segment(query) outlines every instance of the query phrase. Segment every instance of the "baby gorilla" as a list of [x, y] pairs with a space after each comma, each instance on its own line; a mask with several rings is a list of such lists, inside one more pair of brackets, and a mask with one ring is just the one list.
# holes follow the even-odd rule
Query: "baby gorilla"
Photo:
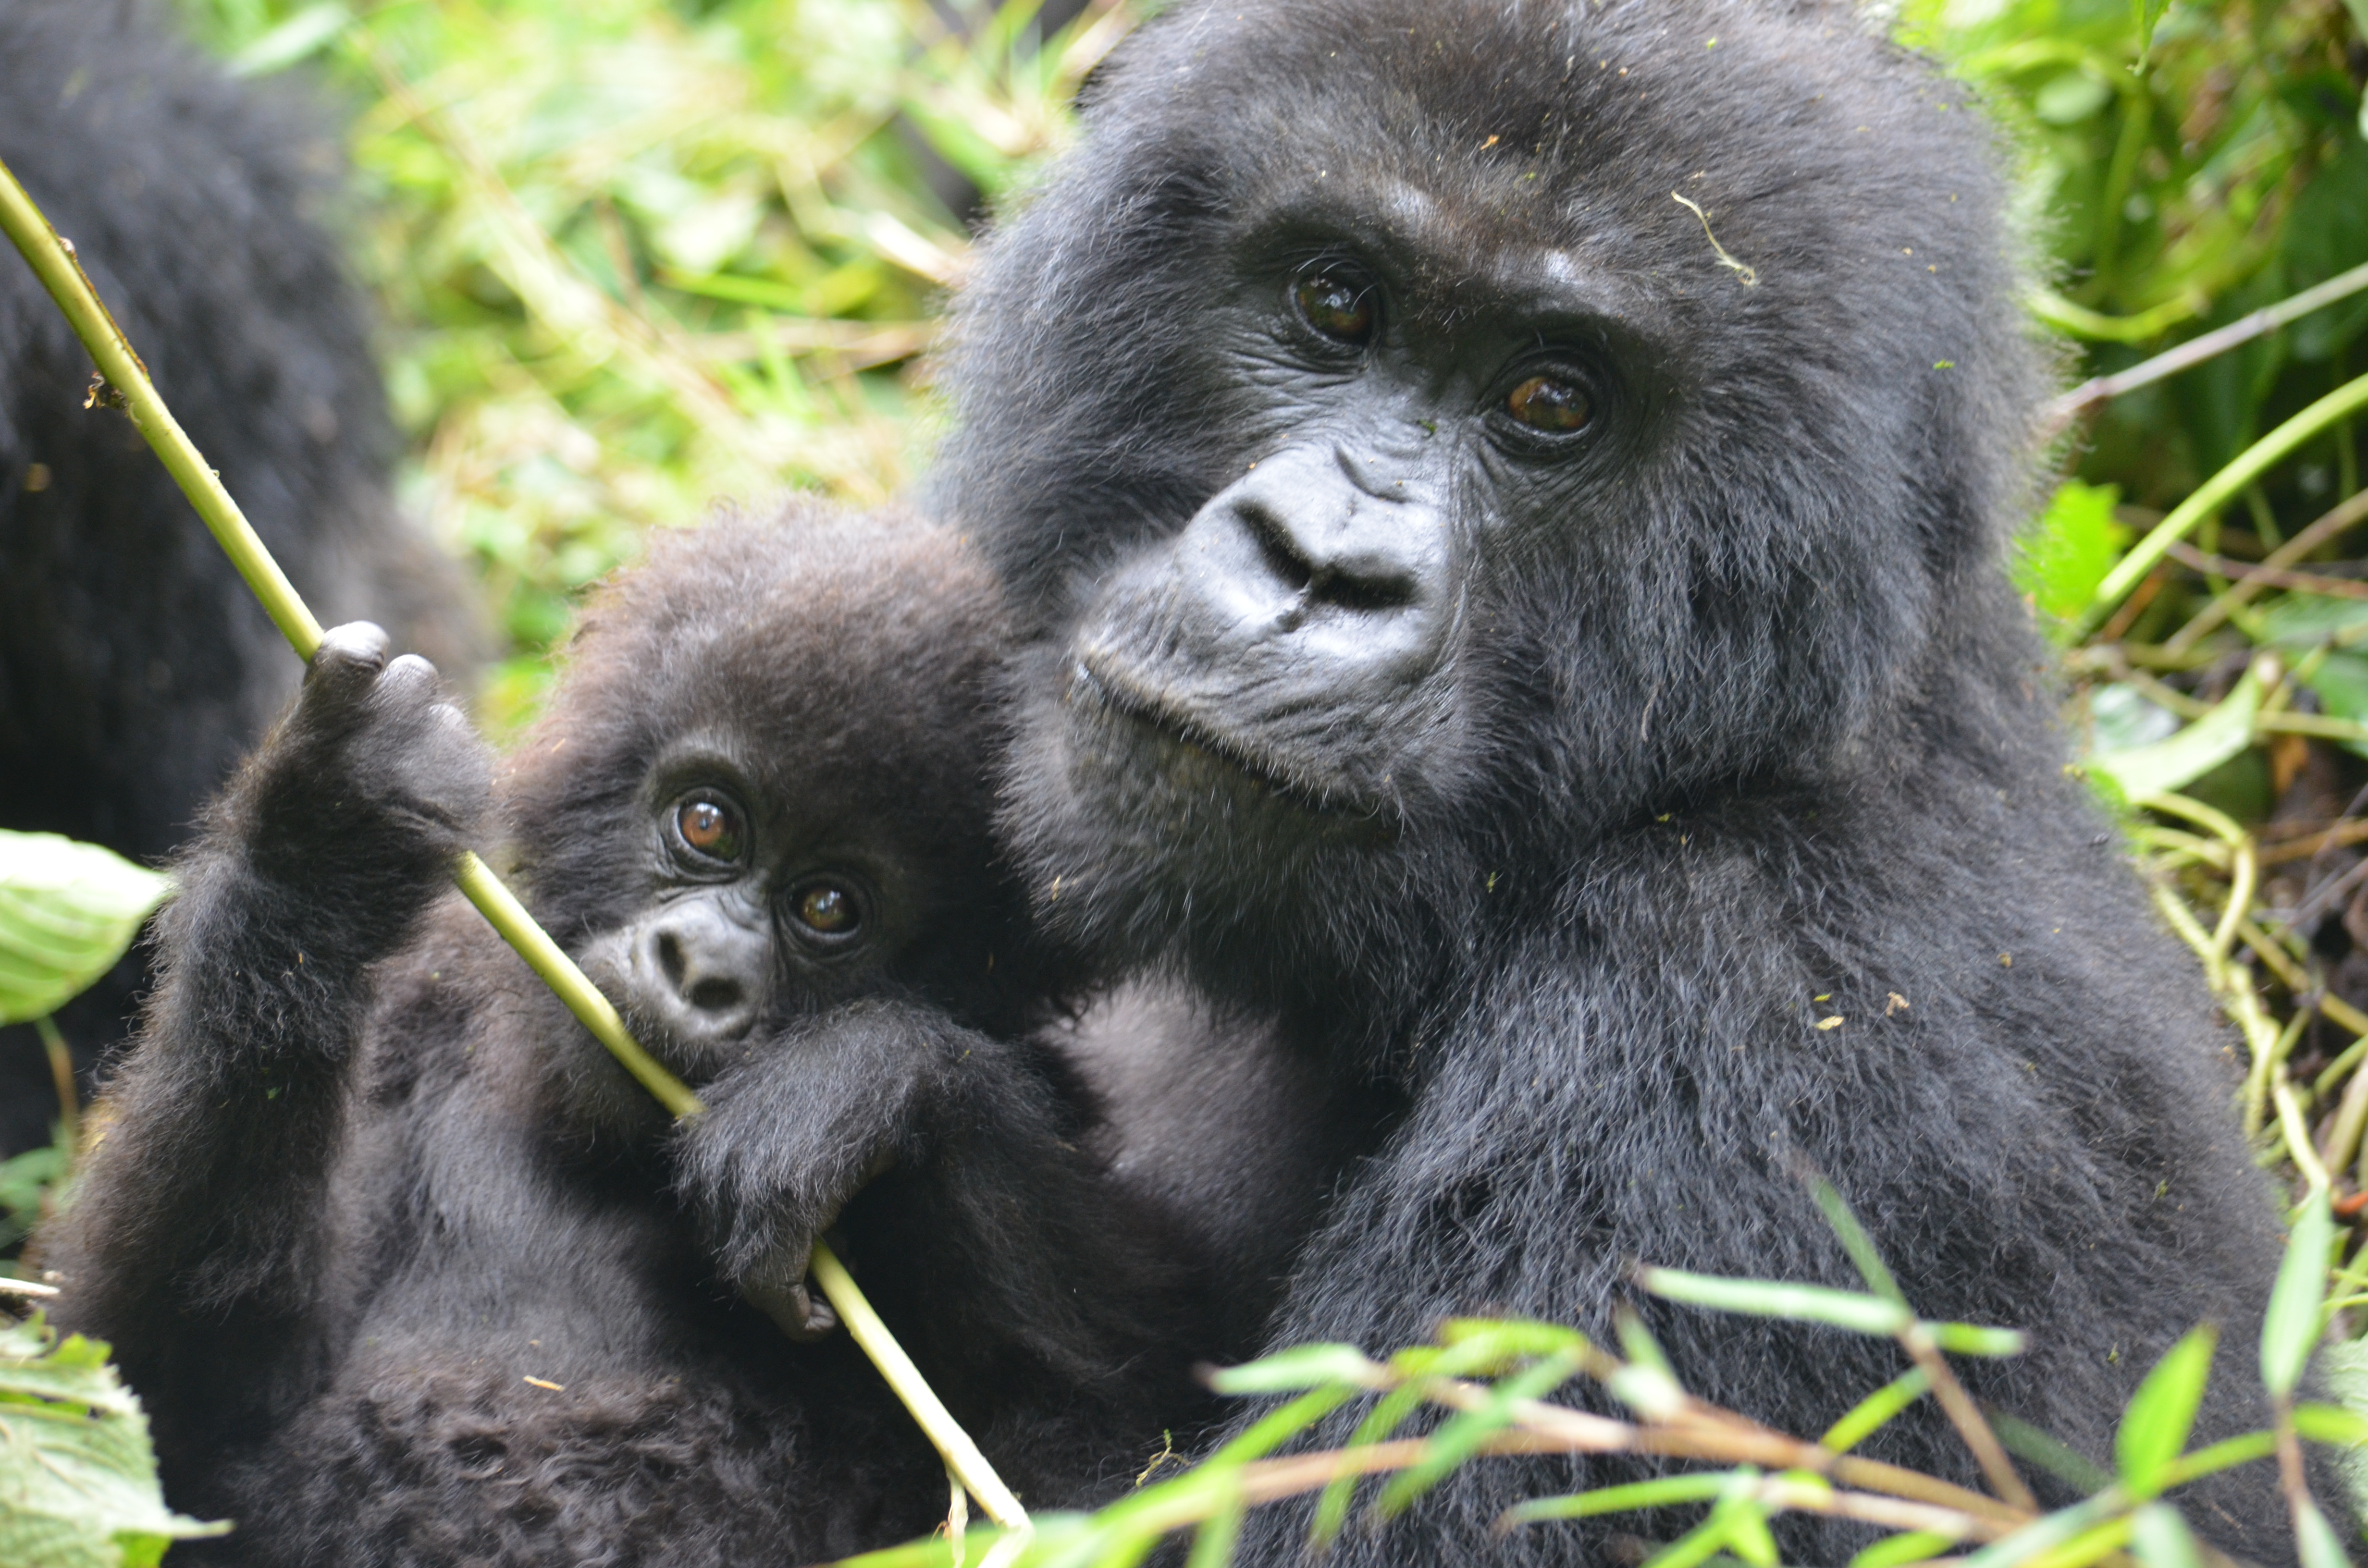
[[498, 802], [529, 906], [712, 1108], [677, 1128], [446, 886], [448, 865], [488, 812], [485, 753], [419, 659], [386, 660], [375, 628], [340, 627], [314, 656], [296, 706], [214, 811], [162, 925], [163, 980], [108, 1096], [116, 1116], [47, 1252], [66, 1284], [59, 1322], [109, 1340], [149, 1409], [171, 1501], [239, 1528], [182, 1550], [194, 1561], [364, 1564], [807, 1562], [926, 1532], [944, 1510], [944, 1471], [882, 1383], [802, 1286], [813, 1237], [836, 1221], [848, 1259], [941, 1395], [1031, 1504], [1091, 1499], [1107, 1457], [1144, 1452], [1199, 1412], [1182, 1347], [1201, 1342], [1172, 1242], [1076, 1152], [1091, 1126], [1075, 1088], [1024, 1039], [1059, 987], [1028, 946], [1019, 894], [996, 871], [988, 836], [989, 679], [1003, 633], [992, 581], [954, 535], [909, 521], [801, 509], [673, 537], [592, 603], [549, 711], [508, 763]]

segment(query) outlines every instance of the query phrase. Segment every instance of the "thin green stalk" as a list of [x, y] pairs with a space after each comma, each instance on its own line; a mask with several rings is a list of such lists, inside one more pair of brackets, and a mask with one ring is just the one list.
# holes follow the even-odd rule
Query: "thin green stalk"
[[[70, 243], [51, 225], [4, 161], [0, 163], [0, 225], [46, 288], [133, 421], [298, 655], [308, 660], [320, 643], [323, 630], [211, 467], [173, 416], [120, 326], [96, 293]], [[453, 869], [460, 890], [630, 1074], [677, 1117], [695, 1116], [705, 1108], [693, 1092], [639, 1045], [611, 1005], [474, 853], [463, 851]], [[812, 1270], [840, 1318], [956, 1475], [998, 1524], [1024, 1528], [1028, 1517], [966, 1433], [953, 1420], [830, 1249], [816, 1240]]]
[[2216, 518], [2221, 508], [2261, 474], [2315, 436], [2351, 414], [2368, 406], [2368, 376], [2362, 376], [2311, 404], [2257, 442], [2197, 489], [2146, 536], [2106, 576], [2075, 629], [2081, 638], [2094, 631], [2178, 541], [2207, 518]]

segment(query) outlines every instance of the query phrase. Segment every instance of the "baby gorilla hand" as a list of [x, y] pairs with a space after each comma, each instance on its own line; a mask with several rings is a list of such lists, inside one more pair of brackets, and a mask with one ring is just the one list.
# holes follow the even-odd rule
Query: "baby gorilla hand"
[[371, 622], [354, 622], [328, 631], [309, 664], [295, 708], [267, 741], [239, 790], [252, 813], [250, 847], [259, 869], [276, 878], [319, 885], [324, 879], [391, 877], [415, 881], [437, 877], [481, 824], [491, 797], [489, 752], [463, 715], [447, 699], [434, 666], [414, 655], [387, 660], [388, 636]]
[[710, 1109], [686, 1123], [676, 1138], [677, 1188], [697, 1217], [723, 1274], [794, 1337], [814, 1337], [836, 1325], [836, 1318], [804, 1284], [813, 1244], [855, 1194], [890, 1165], [923, 1153], [957, 1066], [974, 1038], [926, 1008], [867, 1000], [801, 1020], [755, 1048], [750, 1060], [712, 1081], [703, 1091]]

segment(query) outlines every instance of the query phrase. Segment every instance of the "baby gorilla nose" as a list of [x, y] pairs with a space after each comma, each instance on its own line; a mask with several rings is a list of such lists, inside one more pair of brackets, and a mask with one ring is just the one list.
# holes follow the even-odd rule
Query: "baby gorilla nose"
[[632, 946], [630, 981], [638, 1007], [685, 1045], [712, 1045], [739, 1038], [752, 1027], [770, 970], [771, 944], [768, 932], [709, 898], [692, 897], [670, 904], [643, 926]]

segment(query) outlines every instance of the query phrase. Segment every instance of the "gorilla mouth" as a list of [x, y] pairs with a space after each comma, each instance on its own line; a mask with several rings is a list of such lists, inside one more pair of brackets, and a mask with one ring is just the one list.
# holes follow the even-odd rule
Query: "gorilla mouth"
[[1312, 815], [1331, 819], [1382, 818], [1391, 814], [1390, 803], [1378, 794], [1368, 795], [1352, 790], [1337, 773], [1328, 773], [1322, 784], [1310, 780], [1310, 769], [1233, 730], [1217, 728], [1179, 702], [1172, 692], [1122, 666], [1106, 649], [1087, 649], [1072, 661], [1071, 699], [1132, 723], [1170, 748], [1181, 748], [1219, 762], [1258, 793], [1280, 800]]

